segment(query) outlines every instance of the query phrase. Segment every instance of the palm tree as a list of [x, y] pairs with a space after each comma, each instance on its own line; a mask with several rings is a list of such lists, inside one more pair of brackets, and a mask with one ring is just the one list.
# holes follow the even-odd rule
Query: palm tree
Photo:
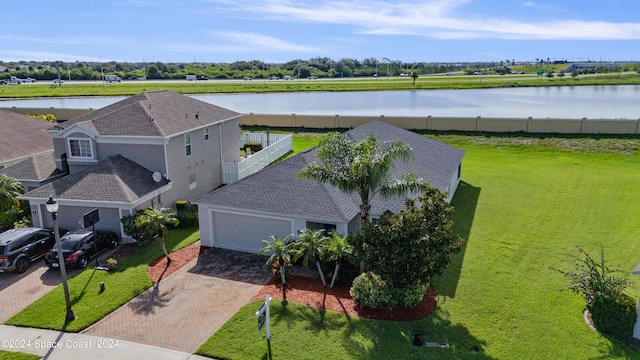
[[15, 179], [8, 177], [4, 175], [0, 175], [0, 211], [6, 211], [20, 204], [19, 200], [16, 198], [20, 195], [24, 193], [24, 187]]
[[326, 288], [326, 281], [321, 266], [321, 260], [323, 257], [325, 244], [328, 239], [327, 237], [323, 235], [324, 230], [320, 229], [315, 231], [308, 229], [303, 229], [297, 238], [296, 243], [303, 260], [303, 264], [306, 268], [311, 261], [315, 262], [318, 271], [323, 284]]
[[357, 193], [361, 199], [360, 216], [363, 221], [368, 221], [370, 216], [370, 203], [373, 197], [378, 194], [386, 199], [394, 195], [402, 195], [415, 191], [425, 191], [428, 187], [428, 181], [419, 177], [415, 174], [408, 174], [400, 179], [391, 179], [389, 173], [395, 159], [406, 161], [412, 157], [413, 151], [408, 145], [398, 140], [381, 143], [372, 135], [355, 142], [336, 132], [328, 134], [321, 139], [317, 148], [317, 154], [318, 162], [306, 166], [299, 172], [298, 177], [317, 181], [321, 183], [331, 185], [346, 193]]
[[161, 245], [168, 262], [171, 263], [171, 259], [165, 246], [164, 235], [167, 230], [167, 225], [176, 226], [179, 222], [176, 213], [173, 209], [165, 208], [158, 210], [147, 208], [142, 213], [136, 220], [136, 227], [150, 228], [154, 234], [154, 237], [160, 239]]
[[292, 256], [294, 252], [294, 242], [290, 242], [291, 236], [288, 236], [283, 239], [270, 235], [269, 240], [262, 240], [265, 246], [259, 250], [259, 255], [270, 255], [265, 264], [274, 267], [274, 272], [280, 272], [282, 284], [286, 286], [286, 274], [285, 276], [286, 267], [292, 265]]
[[413, 80], [413, 84], [415, 84], [416, 80], [419, 76], [417, 72], [416, 71], [412, 71], [410, 75]]
[[326, 245], [325, 253], [329, 259], [335, 261], [335, 268], [330, 287], [333, 288], [340, 268], [341, 263], [343, 259], [352, 255], [353, 249], [351, 245], [347, 241], [347, 236], [341, 236], [334, 230], [331, 234]]

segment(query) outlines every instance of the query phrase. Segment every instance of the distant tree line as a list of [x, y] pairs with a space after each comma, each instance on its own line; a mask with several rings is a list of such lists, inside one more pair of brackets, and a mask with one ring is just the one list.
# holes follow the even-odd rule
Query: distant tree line
[[[64, 62], [60, 61], [42, 62], [21, 61], [17, 62], [8, 62], [0, 61], [0, 79], [6, 79], [12, 76], [23, 78], [30, 77], [39, 80], [52, 80], [58, 78], [58, 72], [63, 80], [101, 80], [105, 74], [117, 74], [124, 80], [134, 77], [145, 77], [149, 79], [185, 79], [187, 75], [203, 76], [212, 79], [241, 79], [248, 77], [255, 79], [265, 79], [271, 76], [277, 76], [281, 78], [286, 75], [296, 78], [307, 78], [313, 76], [319, 78], [370, 77], [376, 74], [380, 77], [405, 76], [409, 77], [413, 74], [434, 74], [461, 71], [470, 74], [481, 70], [484, 74], [499, 73], [507, 73], [514, 67], [530, 65], [512, 60], [493, 62], [455, 63], [405, 62], [396, 60], [369, 58], [361, 60], [346, 58], [337, 61], [326, 57], [317, 57], [306, 60], [298, 59], [279, 64], [263, 62], [259, 60], [241, 61], [230, 63], [179, 63], [145, 62], [132, 63], [128, 62]], [[628, 64], [620, 70], [625, 71], [640, 70], [640, 64]], [[538, 66], [546, 65], [541, 62]]]

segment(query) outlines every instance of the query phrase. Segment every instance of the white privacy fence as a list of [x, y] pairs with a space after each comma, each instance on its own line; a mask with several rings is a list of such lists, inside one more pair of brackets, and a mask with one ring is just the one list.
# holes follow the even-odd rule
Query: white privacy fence
[[238, 162], [223, 162], [222, 167], [222, 180], [223, 184], [229, 184], [255, 173], [292, 150], [292, 135], [278, 134], [269, 134], [267, 139], [267, 134], [251, 133], [246, 133], [241, 135], [240, 142], [240, 147], [249, 142], [257, 142], [262, 144], [263, 148], [262, 150], [249, 156]]

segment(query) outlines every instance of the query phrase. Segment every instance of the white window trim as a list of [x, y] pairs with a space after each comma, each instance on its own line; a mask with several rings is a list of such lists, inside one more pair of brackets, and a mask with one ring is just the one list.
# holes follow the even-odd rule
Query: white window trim
[[[191, 137], [191, 133], [185, 133], [184, 136], [185, 154], [187, 157], [192, 155], [193, 153]], [[187, 143], [187, 137], [189, 141]]]
[[[83, 160], [91, 159], [95, 159], [95, 148], [93, 140], [89, 138], [78, 138], [70, 137], [65, 139], [66, 143], [68, 158], [71, 159], [85, 159]], [[91, 156], [74, 156], [71, 151], [71, 147], [70, 145], [71, 141], [88, 141], [90, 146], [91, 152]]]

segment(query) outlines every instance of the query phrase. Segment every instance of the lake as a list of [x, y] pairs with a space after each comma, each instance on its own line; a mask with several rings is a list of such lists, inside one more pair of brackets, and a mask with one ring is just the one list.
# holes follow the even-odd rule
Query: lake
[[[585, 117], [591, 119], [640, 119], [640, 85], [616, 85], [614, 86], [580, 86], [513, 88], [454, 90], [427, 90], [352, 92], [317, 92], [191, 95], [197, 99], [242, 113], [269, 114], [332, 115], [399, 116], [472, 117], [478, 116], [504, 118], [555, 118], [578, 119]], [[0, 108], [21, 107], [50, 108], [99, 108], [119, 101], [125, 97], [112, 97], [92, 98], [63, 98], [16, 100], [0, 100]]]

